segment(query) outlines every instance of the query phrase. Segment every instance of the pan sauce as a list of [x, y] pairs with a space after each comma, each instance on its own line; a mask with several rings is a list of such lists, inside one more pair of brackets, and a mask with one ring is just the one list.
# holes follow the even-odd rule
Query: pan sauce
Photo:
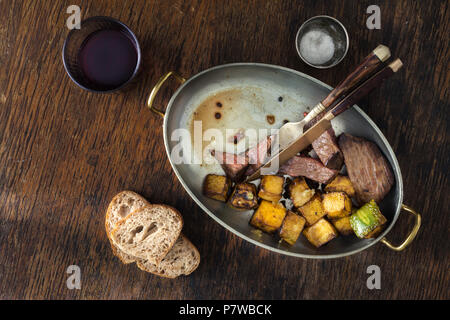
[[[255, 145], [262, 137], [256, 137], [249, 135], [242, 139], [236, 138], [245, 133], [245, 129], [268, 129], [267, 134], [270, 134], [270, 129], [277, 129], [283, 125], [286, 118], [292, 120], [301, 119], [303, 111], [307, 109], [304, 103], [298, 100], [298, 97], [293, 97], [287, 93], [280, 95], [278, 90], [270, 90], [254, 86], [245, 86], [247, 87], [232, 88], [216, 92], [205, 98], [197, 107], [192, 114], [189, 124], [192, 146], [194, 146], [194, 121], [201, 121], [202, 127], [202, 138], [207, 130], [216, 129], [220, 131], [223, 137], [223, 141], [203, 141], [203, 148], [214, 149], [220, 151], [231, 150], [235, 153], [240, 153]], [[203, 158], [204, 162], [209, 163], [213, 162], [211, 157], [208, 152], [204, 152]], [[201, 158], [201, 153], [194, 156]], [[276, 116], [272, 115], [276, 109]]]

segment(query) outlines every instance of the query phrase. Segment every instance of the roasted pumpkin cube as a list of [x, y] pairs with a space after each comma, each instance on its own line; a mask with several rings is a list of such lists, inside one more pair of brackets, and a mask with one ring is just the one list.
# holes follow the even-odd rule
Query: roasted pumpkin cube
[[258, 204], [257, 195], [256, 197], [257, 190], [255, 185], [251, 183], [237, 183], [231, 195], [229, 200], [229, 204], [233, 207], [240, 210], [248, 210], [256, 208]]
[[301, 178], [298, 177], [293, 180], [289, 186], [289, 191], [290, 197], [295, 207], [299, 208], [311, 200], [315, 193], [315, 189], [310, 189], [308, 185], [303, 177]]
[[322, 218], [322, 217], [326, 215], [326, 213], [324, 209], [322, 204], [322, 200], [320, 194], [316, 193], [312, 198], [311, 200], [301, 207], [298, 210], [306, 220], [308, 226], [312, 225]]
[[352, 203], [350, 199], [345, 192], [330, 192], [332, 193], [327, 193], [323, 195], [323, 206], [325, 211], [330, 219], [335, 219], [344, 217], [350, 215], [352, 210]]
[[377, 236], [382, 229], [387, 220], [380, 211], [378, 206], [374, 200], [372, 200], [364, 205], [351, 215], [350, 220], [351, 225], [356, 235], [360, 238], [368, 238]]
[[339, 234], [345, 235], [349, 235], [354, 233], [350, 223], [350, 216], [346, 216], [348, 217], [338, 218], [340, 219], [331, 220], [332, 223], [337, 230], [338, 230]]
[[303, 233], [310, 243], [311, 242], [315, 247], [319, 247], [330, 241], [339, 235], [331, 224], [326, 220], [322, 218], [313, 225], [304, 229]]
[[335, 179], [332, 180], [329, 184], [325, 186], [324, 190], [327, 192], [344, 192], [350, 197], [354, 197], [355, 195], [355, 191], [351, 181], [350, 180], [348, 176], [337, 175]]
[[286, 216], [283, 222], [280, 232], [280, 237], [289, 244], [292, 245], [296, 242], [303, 229], [305, 225], [306, 221], [303, 217], [291, 211], [288, 211]]
[[273, 175], [266, 175], [261, 178], [260, 190], [258, 196], [263, 199], [268, 201], [277, 202], [281, 199], [283, 190], [284, 177]]
[[276, 231], [281, 226], [286, 214], [286, 208], [280, 203], [276, 203], [262, 200], [260, 205], [250, 220], [250, 224], [255, 227], [260, 229], [265, 232], [272, 233]]
[[208, 174], [205, 178], [203, 184], [203, 194], [208, 197], [217, 200], [225, 202], [227, 201], [227, 197], [231, 186], [231, 181], [228, 177], [220, 175]]

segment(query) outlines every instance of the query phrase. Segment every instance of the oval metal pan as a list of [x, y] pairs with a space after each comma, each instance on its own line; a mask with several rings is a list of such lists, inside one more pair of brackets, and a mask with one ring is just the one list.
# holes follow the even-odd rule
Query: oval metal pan
[[[196, 105], [208, 96], [234, 86], [240, 88], [250, 86], [255, 86], [270, 90], [285, 96], [294, 95], [293, 99], [298, 99], [298, 112], [288, 120], [298, 120], [298, 114], [305, 112], [307, 106], [314, 106], [316, 102], [321, 100], [332, 88], [318, 80], [297, 71], [278, 66], [254, 63], [235, 63], [211, 68], [197, 74], [186, 81], [173, 95], [168, 104], [164, 121], [164, 140], [166, 151], [174, 171], [185, 189], [194, 200], [207, 214], [224, 227], [244, 239], [256, 245], [279, 253], [297, 257], [321, 259], [337, 258], [351, 255], [366, 249], [375, 244], [389, 232], [396, 221], [400, 211], [403, 198], [403, 184], [400, 169], [393, 150], [382, 133], [376, 125], [359, 107], [355, 106], [334, 120], [333, 125], [337, 135], [344, 132], [357, 136], [364, 137], [376, 143], [388, 160], [393, 170], [395, 178], [395, 185], [380, 205], [382, 211], [389, 221], [389, 225], [376, 239], [360, 240], [353, 236], [341, 236], [320, 248], [314, 248], [302, 235], [293, 247], [279, 242], [277, 236], [258, 232], [248, 223], [253, 212], [239, 212], [220, 202], [212, 200], [202, 195], [201, 187], [206, 171], [202, 172], [198, 165], [186, 164], [176, 164], [171, 157], [171, 151], [180, 142], [171, 140], [172, 132], [176, 129], [189, 127], [189, 119]], [[284, 118], [286, 114], [280, 115], [280, 109], [274, 102], [274, 109], [272, 113], [279, 119]]]

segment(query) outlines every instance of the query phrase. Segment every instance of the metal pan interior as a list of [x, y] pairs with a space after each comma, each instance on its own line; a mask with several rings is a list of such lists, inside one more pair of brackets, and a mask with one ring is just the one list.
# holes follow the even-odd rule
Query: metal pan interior
[[[226, 124], [237, 129], [243, 125], [255, 127], [271, 127], [266, 121], [267, 112], [275, 116], [275, 120], [272, 127], [281, 127], [283, 120], [296, 121], [302, 118], [302, 114], [326, 96], [331, 88], [318, 80], [296, 71], [278, 66], [250, 63], [239, 63], [215, 67], [204, 71], [191, 78], [176, 91], [168, 104], [164, 121], [164, 138], [166, 150], [176, 175], [189, 194], [201, 208], [220, 224], [237, 235], [255, 244], [270, 250], [289, 255], [307, 258], [335, 258], [350, 255], [365, 249], [376, 243], [392, 228], [399, 214], [403, 196], [403, 185], [400, 170], [395, 156], [387, 140], [369, 117], [356, 106], [332, 121], [337, 135], [343, 132], [369, 139], [377, 144], [390, 163], [394, 173], [396, 183], [390, 192], [380, 204], [380, 208], [390, 223], [383, 233], [376, 239], [361, 240], [353, 236], [341, 236], [318, 249], [312, 246], [302, 235], [293, 247], [280, 242], [278, 236], [257, 232], [248, 224], [253, 211], [238, 212], [225, 204], [208, 198], [202, 195], [202, 182], [207, 173], [223, 173], [218, 165], [203, 166], [196, 164], [176, 164], [171, 157], [172, 151], [181, 142], [172, 140], [172, 133], [179, 128], [190, 129], [192, 114], [200, 104], [210, 97], [221, 96], [225, 91], [234, 90], [242, 92], [243, 101], [233, 101], [232, 107], [234, 114], [228, 120], [238, 119], [237, 122]], [[278, 100], [282, 96], [282, 103]]]

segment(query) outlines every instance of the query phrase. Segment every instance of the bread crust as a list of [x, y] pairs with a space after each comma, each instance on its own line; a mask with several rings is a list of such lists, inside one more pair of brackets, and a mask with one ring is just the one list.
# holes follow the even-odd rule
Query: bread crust
[[199, 252], [195, 245], [184, 235], [180, 233], [180, 237], [183, 237], [185, 242], [187, 242], [191, 249], [193, 249], [197, 258], [196, 263], [188, 273], [184, 273], [177, 275], [173, 275], [173, 276], [166, 273], [160, 273], [155, 270], [151, 270], [151, 269], [145, 267], [144, 263], [145, 261], [139, 258], [136, 262], [136, 266], [143, 271], [148, 272], [161, 277], [172, 279], [176, 278], [181, 275], [185, 275], [185, 276], [189, 275], [197, 269], [200, 263], [201, 257]]
[[[132, 191], [126, 190], [121, 192], [120, 192], [114, 196], [109, 204], [106, 212], [105, 221], [105, 227], [106, 233], [112, 249], [113, 253], [121, 262], [125, 264], [129, 264], [135, 262], [138, 258], [128, 254], [123, 251], [115, 245], [111, 237], [111, 231], [109, 227], [109, 223], [113, 208], [117, 199], [124, 195], [130, 195], [135, 198], [139, 199], [147, 205], [151, 204], [145, 198], [138, 194]], [[132, 212], [128, 213], [131, 214]]]

